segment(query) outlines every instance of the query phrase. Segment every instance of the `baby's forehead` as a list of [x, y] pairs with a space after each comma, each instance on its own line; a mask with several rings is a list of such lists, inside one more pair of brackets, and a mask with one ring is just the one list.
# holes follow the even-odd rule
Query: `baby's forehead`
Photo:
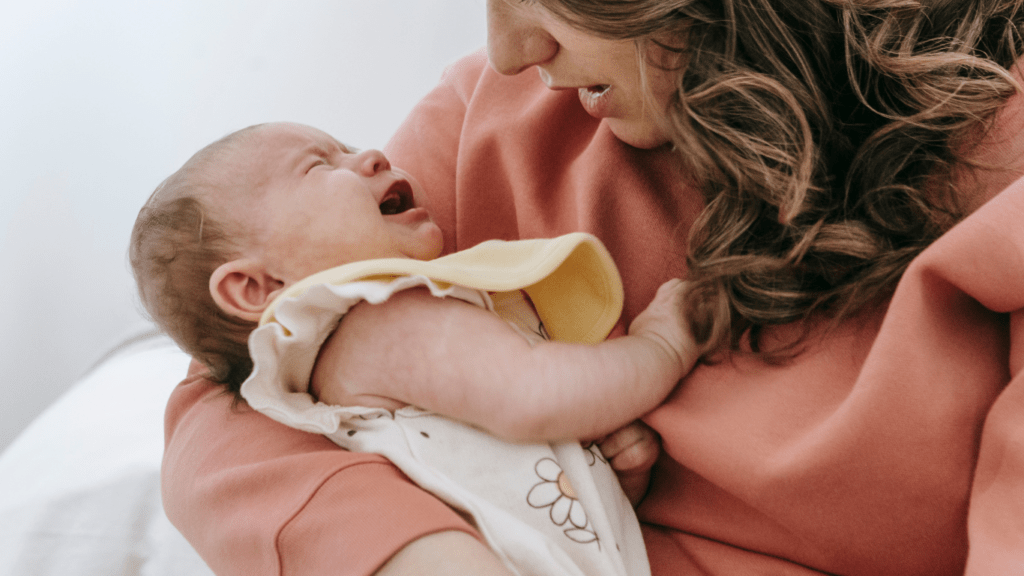
[[204, 179], [213, 183], [220, 203], [229, 202], [234, 199], [250, 199], [255, 195], [259, 195], [269, 183], [277, 179], [293, 177], [304, 164], [308, 164], [311, 157], [329, 159], [339, 152], [348, 154], [357, 152], [325, 132], [302, 124], [274, 123], [259, 126], [238, 133], [234, 139], [218, 150], [206, 165]]
[[254, 135], [263, 147], [272, 152], [283, 153], [298, 153], [331, 154], [339, 150], [345, 153], [353, 153], [355, 149], [341, 142], [326, 132], [307, 125], [287, 123], [275, 123], [266, 125]]

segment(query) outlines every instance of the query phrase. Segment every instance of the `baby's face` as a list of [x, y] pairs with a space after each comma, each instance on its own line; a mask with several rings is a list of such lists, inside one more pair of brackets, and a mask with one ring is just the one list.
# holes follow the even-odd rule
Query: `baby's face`
[[441, 231], [418, 201], [423, 196], [418, 184], [409, 174], [392, 167], [381, 152], [374, 150], [355, 152], [321, 131], [302, 124], [269, 124], [259, 129], [253, 156], [247, 164], [257, 188], [251, 203], [243, 207], [245, 220], [254, 234], [253, 254], [281, 278], [290, 283], [321, 270], [359, 260], [394, 257], [426, 260], [437, 257], [443, 248]]

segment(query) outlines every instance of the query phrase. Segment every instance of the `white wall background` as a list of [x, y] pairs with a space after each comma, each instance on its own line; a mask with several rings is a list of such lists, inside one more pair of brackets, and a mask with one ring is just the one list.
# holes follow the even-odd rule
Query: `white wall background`
[[199, 148], [233, 130], [259, 122], [289, 120], [312, 124], [353, 145], [380, 148], [415, 102], [435, 84], [445, 65], [485, 43], [484, 0], [35, 0], [28, 2], [1, 0], [0, 5], [0, 449], [108, 350], [125, 338], [150, 328], [139, 312], [125, 258], [128, 237], [136, 213], [155, 186]]

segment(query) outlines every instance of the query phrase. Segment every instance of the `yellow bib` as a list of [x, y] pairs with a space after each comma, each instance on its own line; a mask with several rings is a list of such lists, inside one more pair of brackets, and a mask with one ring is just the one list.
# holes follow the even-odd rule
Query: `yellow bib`
[[319, 284], [339, 284], [367, 280], [389, 280], [400, 276], [421, 275], [443, 284], [455, 284], [489, 292], [526, 291], [550, 337], [556, 340], [585, 343], [597, 343], [604, 340], [620, 317], [624, 295], [620, 276], [608, 251], [595, 236], [584, 233], [572, 233], [557, 238], [510, 241], [493, 240], [431, 261], [395, 258], [358, 261], [320, 272], [299, 281], [277, 297], [264, 312], [259, 325], [274, 321], [274, 312], [282, 299], [300, 296], [311, 286]]

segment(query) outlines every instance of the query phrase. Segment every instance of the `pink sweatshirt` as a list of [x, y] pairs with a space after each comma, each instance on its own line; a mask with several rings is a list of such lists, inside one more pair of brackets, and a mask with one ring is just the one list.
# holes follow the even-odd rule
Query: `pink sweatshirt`
[[[982, 157], [1008, 169], [962, 176], [976, 194], [977, 211], [914, 261], [887, 308], [867, 311], [833, 332], [808, 340], [808, 350], [786, 366], [766, 366], [743, 359], [697, 368], [647, 421], [663, 435], [665, 454], [655, 469], [651, 491], [639, 510], [654, 574], [807, 574], [920, 575], [1024, 573], [1024, 376], [1019, 375], [1024, 356], [1024, 191], [1019, 118], [1015, 99], [980, 148]], [[445, 233], [447, 251], [466, 248], [490, 238], [548, 237], [583, 230], [601, 237], [618, 264], [627, 290], [623, 326], [645, 307], [662, 281], [681, 274], [687, 229], [702, 205], [697, 193], [684, 185], [668, 150], [644, 151], [627, 147], [582, 109], [574, 92], [550, 92], [532, 72], [506, 78], [493, 72], [479, 52], [457, 63], [409, 117], [386, 150], [393, 164], [414, 173], [428, 191], [431, 210]], [[381, 457], [344, 452], [322, 437], [287, 429], [246, 408], [230, 409], [231, 402], [194, 367], [168, 404], [163, 479], [164, 501], [169, 517], [219, 575], [368, 575], [413, 538], [443, 530], [473, 530], [455, 514], [414, 486]]]

